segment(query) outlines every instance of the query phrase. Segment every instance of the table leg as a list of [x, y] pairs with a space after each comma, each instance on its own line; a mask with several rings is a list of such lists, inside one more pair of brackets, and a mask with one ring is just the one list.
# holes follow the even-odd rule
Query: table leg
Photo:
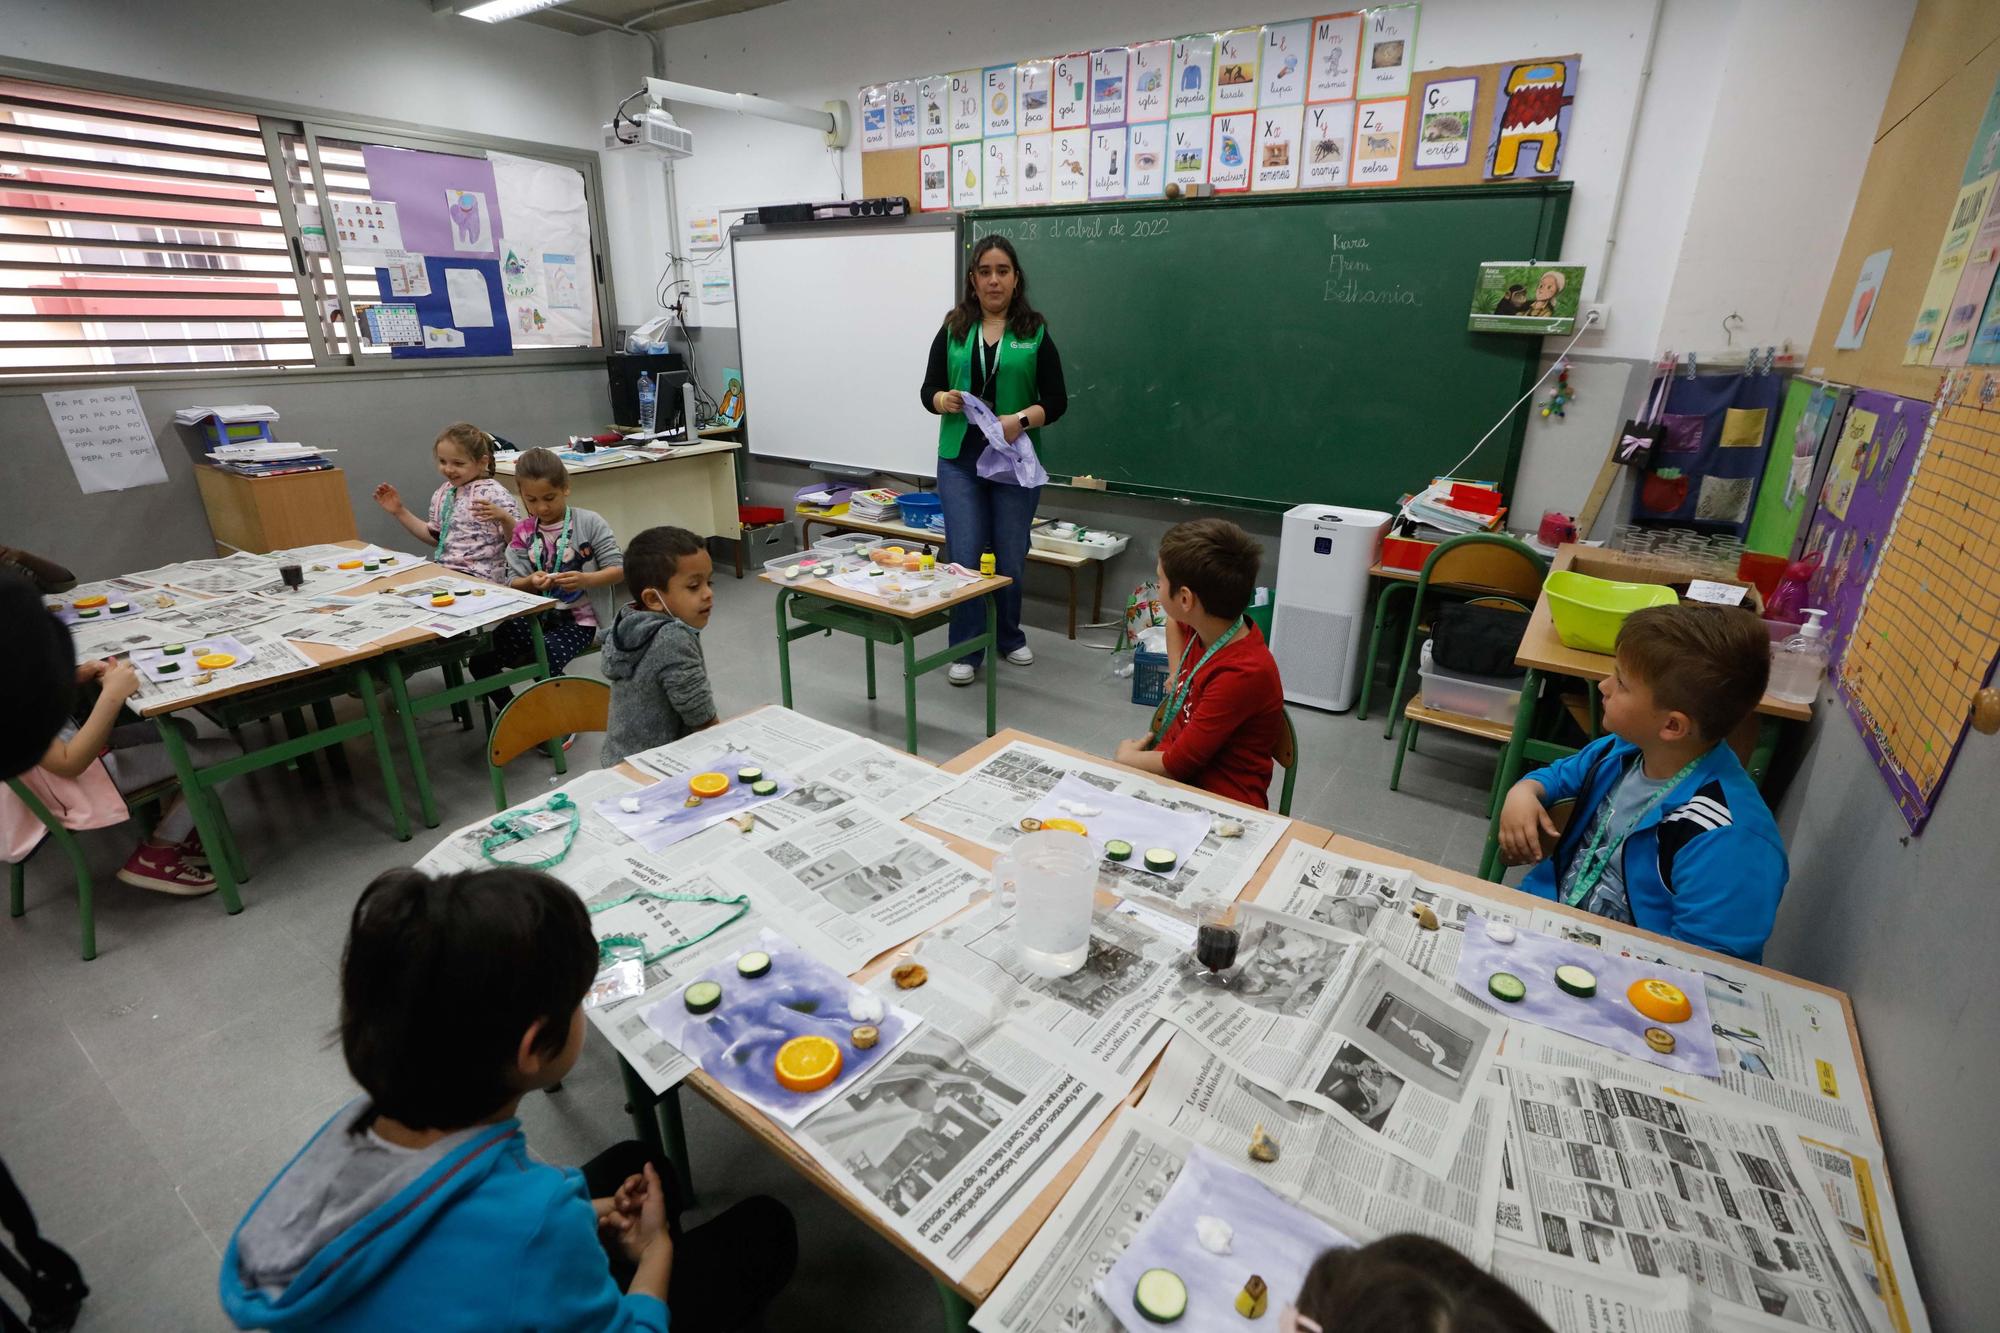
[[944, 1308], [944, 1333], [966, 1333], [971, 1327], [971, 1320], [976, 1308], [941, 1279], [937, 1279], [936, 1283]]
[[[986, 734], [989, 738], [997, 732], [997, 683], [1002, 656], [997, 649], [997, 609], [995, 596], [990, 594], [984, 598], [986, 626], [985, 635], [987, 644], [986, 697]], [[911, 751], [915, 754], [914, 733], [913, 729]]]
[[[441, 674], [448, 688], [456, 689], [464, 684], [464, 674], [457, 662], [446, 662], [441, 667]], [[473, 725], [470, 705], [464, 699], [452, 705], [451, 711], [454, 718], [458, 720], [463, 730], [470, 730]]]
[[1099, 560], [1094, 562], [1096, 570], [1092, 620], [1093, 625], [1103, 622], [1102, 601], [1105, 566], [1109, 560]]
[[1524, 674], [1512, 732], [1501, 756], [1495, 787], [1500, 796], [1492, 804], [1488, 831], [1478, 872], [1481, 878], [1498, 883], [1504, 871], [1499, 856], [1499, 832], [1500, 810], [1506, 792], [1518, 778], [1532, 725], [1536, 698], [1539, 692], [1540, 673], [1529, 667]]
[[1759, 714], [1758, 719], [1758, 737], [1746, 771], [1756, 785], [1761, 789], [1779, 744], [1781, 733], [1781, 722], [1777, 717]]
[[[376, 694], [373, 676], [365, 666], [357, 666], [354, 671], [354, 685], [359, 694], [374, 739], [379, 768], [392, 817], [394, 831], [398, 841], [409, 841], [411, 833], [407, 812], [403, 802], [388, 735]], [[429, 827], [435, 827], [436, 817], [433, 810]], [[419, 753], [412, 744], [413, 760]], [[405, 712], [406, 728], [411, 725]], [[393, 662], [392, 656], [382, 660]]]
[[[343, 745], [334, 745], [324, 751], [330, 770], [340, 778], [351, 778], [351, 771]], [[329, 729], [337, 724], [331, 701], [327, 699], [318, 699], [312, 705], [315, 728], [322, 730]]]
[[790, 665], [787, 614], [789, 595], [785, 589], [779, 588], [775, 600], [775, 608], [782, 705], [788, 708], [792, 707], [793, 695]]
[[[915, 650], [915, 637], [906, 621], [894, 618], [900, 637], [903, 659], [904, 700], [906, 724], [906, 750], [914, 755], [919, 753], [916, 714], [916, 685], [918, 677]], [[997, 674], [997, 661], [988, 664], [989, 687], [992, 675]]]
[[1068, 639], [1075, 640], [1077, 631], [1078, 587], [1077, 567], [1072, 565], [1067, 567], [1068, 577]]
[[210, 861], [219, 894], [228, 914], [239, 914], [242, 909], [224, 835], [218, 825], [223, 816], [219, 806], [207, 799], [198, 772], [194, 768], [180, 729], [170, 715], [161, 715], [154, 719], [179, 782], [184, 798], [188, 803], [204, 847], [212, 851]]
[[391, 653], [379, 659], [394, 709], [397, 714], [416, 786], [422, 821], [427, 828], [438, 827], [439, 816], [416, 726], [416, 716], [407, 686], [407, 680], [395, 654]]
[[670, 1089], [663, 1095], [656, 1096], [622, 1054], [617, 1057], [630, 1115], [640, 1141], [667, 1158], [677, 1171], [683, 1202], [690, 1207], [696, 1202], [677, 1088]]
[[877, 697], [877, 686], [875, 652], [875, 644], [872, 638], [863, 638], [866, 673], [866, 697], [872, 701]]
[[[293, 741], [301, 740], [307, 733], [307, 728], [302, 710], [296, 708], [282, 710], [281, 719], [288, 738]], [[317, 766], [310, 753], [299, 755], [288, 765], [317, 786], [320, 780]]]

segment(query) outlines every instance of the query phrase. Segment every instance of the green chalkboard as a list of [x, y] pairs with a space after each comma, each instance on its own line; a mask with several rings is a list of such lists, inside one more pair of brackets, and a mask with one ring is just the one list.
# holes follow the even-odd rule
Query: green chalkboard
[[[1539, 375], [1540, 337], [1469, 332], [1466, 326], [1480, 261], [1554, 259], [1560, 250], [1570, 186], [1554, 184], [1362, 191], [968, 212], [959, 221], [962, 249], [991, 232], [1011, 239], [1061, 352], [1069, 393], [1069, 414], [1042, 436], [1042, 461], [1057, 480], [1092, 474], [1117, 491], [1277, 509], [1305, 502], [1388, 508], [1461, 458]], [[1529, 405], [1459, 472], [1511, 485]]]

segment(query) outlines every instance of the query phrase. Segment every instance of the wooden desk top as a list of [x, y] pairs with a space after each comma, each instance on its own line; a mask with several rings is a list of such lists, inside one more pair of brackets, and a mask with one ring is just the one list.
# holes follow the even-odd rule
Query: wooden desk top
[[[942, 547], [945, 535], [934, 530], [916, 528], [899, 522], [865, 520], [844, 514], [831, 518], [819, 514], [798, 513], [800, 518], [809, 522], [907, 541]], [[1080, 567], [1094, 562], [1092, 557], [1038, 549], [1030, 546], [1028, 560], [1068, 567]]]
[[836, 585], [830, 579], [806, 578], [787, 580], [764, 573], [759, 575], [760, 580], [778, 589], [807, 594], [827, 600], [840, 602], [883, 614], [913, 620], [941, 611], [948, 610], [998, 591], [1012, 582], [1008, 577], [998, 575], [986, 576], [945, 596], [914, 598], [908, 606], [893, 605], [887, 597], [857, 591]]
[[1398, 567], [1390, 567], [1383, 565], [1378, 559], [1370, 568], [1368, 572], [1370, 577], [1379, 577], [1404, 582], [1415, 583], [1420, 579], [1419, 571]]
[[[573, 484], [579, 477], [653, 463], [670, 462], [681, 459], [737, 450], [743, 447], [738, 441], [705, 440], [698, 444], [673, 444], [669, 452], [650, 452], [638, 453], [610, 462], [594, 465], [566, 463]], [[496, 460], [495, 471], [497, 475], [510, 478], [514, 475], [515, 458]], [[644, 447], [639, 445], [602, 445], [601, 450], [625, 449], [639, 451]]]
[[[1516, 663], [1525, 667], [1595, 681], [1609, 677], [1615, 664], [1614, 656], [1565, 647], [1557, 635], [1545, 590], [1538, 598], [1517, 652]], [[1809, 721], [1812, 716], [1812, 705], [1789, 702], [1767, 693], [1756, 707], [1756, 713], [1794, 721]], [[1592, 549], [1567, 544], [1560, 548], [1550, 567], [1550, 573], [1569, 569], [1579, 553], [1589, 554]]]

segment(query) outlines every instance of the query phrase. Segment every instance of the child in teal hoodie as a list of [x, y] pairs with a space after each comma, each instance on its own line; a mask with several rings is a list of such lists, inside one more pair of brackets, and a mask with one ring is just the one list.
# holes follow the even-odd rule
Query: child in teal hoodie
[[580, 1001], [596, 973], [597, 947], [582, 900], [561, 882], [532, 871], [499, 869], [438, 878], [403, 868], [380, 876], [357, 901], [342, 966], [341, 1040], [349, 1068], [367, 1093], [335, 1114], [266, 1188], [230, 1239], [219, 1278], [222, 1307], [239, 1328], [302, 1330], [384, 1329], [691, 1330], [730, 1327], [749, 1317], [788, 1279], [797, 1254], [791, 1216], [772, 1199], [748, 1199], [693, 1232], [677, 1232], [669, 1171], [637, 1143], [614, 1148], [581, 1170], [544, 1165], [530, 1157], [516, 1109], [524, 1094], [558, 1085], [579, 1058], [585, 1025]]

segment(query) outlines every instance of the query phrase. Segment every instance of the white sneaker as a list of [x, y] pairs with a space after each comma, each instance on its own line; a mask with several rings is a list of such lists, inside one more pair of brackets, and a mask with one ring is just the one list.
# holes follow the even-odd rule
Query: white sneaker
[[949, 683], [955, 686], [968, 686], [974, 682], [976, 675], [976, 670], [973, 663], [961, 661], [952, 664], [948, 669], [947, 675]]
[[1032, 649], [1025, 644], [1005, 655], [1007, 661], [1013, 664], [1023, 666], [1033, 665], [1035, 659]]

